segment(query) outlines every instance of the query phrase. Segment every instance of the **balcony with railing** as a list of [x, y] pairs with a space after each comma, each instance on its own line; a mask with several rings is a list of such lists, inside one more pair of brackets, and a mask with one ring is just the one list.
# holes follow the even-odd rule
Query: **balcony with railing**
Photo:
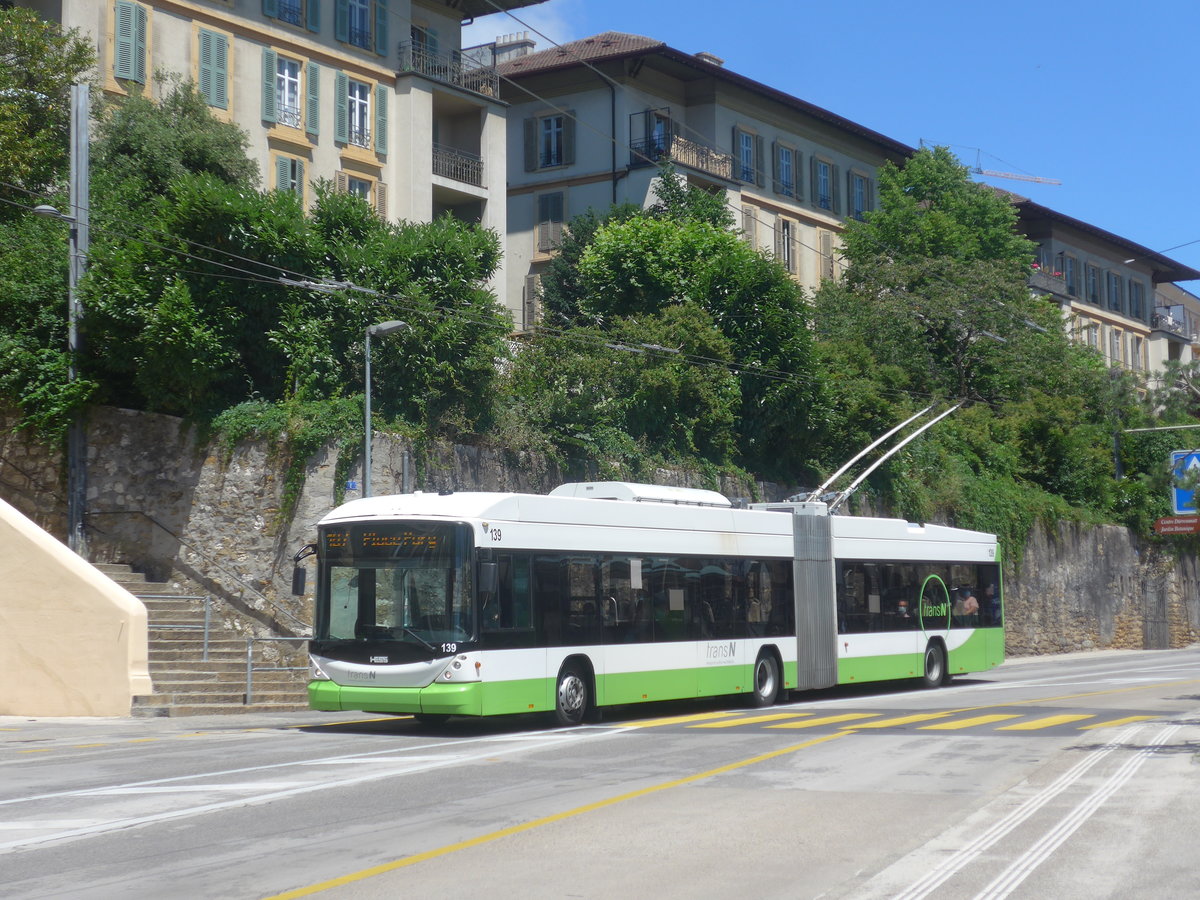
[[483, 159], [479, 156], [469, 152], [435, 143], [433, 147], [433, 174], [467, 184], [479, 187], [483, 186]]
[[370, 129], [364, 124], [351, 124], [348, 134], [349, 144], [367, 149], [371, 149], [371, 138]]
[[729, 181], [734, 180], [734, 162], [733, 157], [694, 141], [675, 135], [664, 135], [631, 142], [630, 168], [657, 165], [663, 158], [670, 159], [674, 164], [686, 167]]
[[1152, 316], [1151, 325], [1154, 330], [1161, 331], [1185, 341], [1193, 341], [1193, 336], [1189, 329], [1186, 312], [1182, 305], [1156, 307]]
[[499, 78], [497, 70], [493, 67], [483, 65], [472, 59], [456, 54], [444, 54], [430, 51], [425, 45], [409, 41], [399, 44], [399, 74], [416, 73], [480, 94], [493, 97], [498, 96]]
[[278, 123], [292, 127], [299, 128], [301, 124], [301, 112], [299, 106], [295, 106], [280, 104], [277, 109]]
[[1067, 294], [1065, 278], [1061, 272], [1035, 265], [1029, 279], [1029, 284], [1032, 289], [1062, 296]]

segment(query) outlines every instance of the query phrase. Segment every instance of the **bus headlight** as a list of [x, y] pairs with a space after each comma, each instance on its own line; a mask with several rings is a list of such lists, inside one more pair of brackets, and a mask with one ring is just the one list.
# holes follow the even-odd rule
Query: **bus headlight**
[[327, 674], [323, 671], [317, 658], [310, 656], [309, 667], [309, 676], [310, 680], [331, 680]]

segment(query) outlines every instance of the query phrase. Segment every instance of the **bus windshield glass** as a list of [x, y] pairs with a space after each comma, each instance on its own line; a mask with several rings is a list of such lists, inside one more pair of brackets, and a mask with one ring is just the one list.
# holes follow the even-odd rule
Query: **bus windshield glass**
[[430, 649], [447, 642], [473, 641], [475, 628], [471, 600], [471, 563], [473, 542], [470, 529], [462, 525], [416, 522], [333, 525], [321, 530], [321, 565], [316, 602], [316, 639], [321, 640], [396, 641], [421, 644]]

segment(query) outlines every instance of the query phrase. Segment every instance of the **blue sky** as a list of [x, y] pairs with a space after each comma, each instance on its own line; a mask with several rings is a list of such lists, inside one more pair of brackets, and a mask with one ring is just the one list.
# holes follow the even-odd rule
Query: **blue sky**
[[[1199, 0], [1006, 0], [997, 4], [941, 0], [844, 0], [819, 4], [744, 0], [722, 3], [705, 0], [550, 0], [514, 14], [555, 41], [563, 42], [610, 30], [644, 34], [685, 52], [709, 51], [723, 58], [727, 68], [818, 105], [911, 146], [924, 142], [947, 145], [967, 165], [1061, 180], [1058, 186], [1000, 179], [980, 179], [1107, 230], [1200, 270], [1200, 119]], [[505, 13], [480, 18], [464, 33], [464, 46], [527, 28]], [[550, 42], [533, 34], [541, 49]], [[1200, 281], [1185, 285], [1195, 293]]]

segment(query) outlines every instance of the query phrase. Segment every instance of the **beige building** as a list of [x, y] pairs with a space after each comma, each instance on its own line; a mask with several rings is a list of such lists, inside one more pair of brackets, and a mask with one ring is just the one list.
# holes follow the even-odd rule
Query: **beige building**
[[[166, 79], [177, 75], [194, 81], [217, 117], [239, 124], [250, 136], [249, 152], [263, 174], [264, 187], [294, 191], [311, 202], [313, 180], [323, 178], [370, 201], [383, 218], [424, 222], [446, 213], [506, 233], [506, 105], [499, 99], [497, 70], [460, 55], [461, 22], [477, 15], [534, 5], [540, 0], [272, 0], [20, 0], [43, 16], [96, 38], [102, 87], [113, 96], [141, 90], [158, 97]], [[494, 284], [503, 302], [503, 273]]]
[[668, 156], [690, 183], [723, 193], [751, 244], [774, 253], [804, 285], [812, 287], [838, 271], [836, 250], [844, 221], [874, 208], [876, 170], [886, 159], [900, 163], [913, 149], [816, 106], [728, 70], [712, 53], [688, 54], [647, 37], [613, 31], [539, 52], [529, 52], [531, 43], [519, 34], [496, 43], [503, 99], [509, 102], [508, 300], [518, 326], [529, 327], [538, 320], [538, 281], [558, 242], [564, 223], [576, 214], [622, 202], [653, 203], [652, 183], [659, 160]]
[[1171, 283], [1200, 278], [1200, 272], [1131, 241], [1022, 198], [1014, 197], [1022, 231], [1038, 245], [1031, 287], [1059, 305], [1072, 337], [1096, 350], [1113, 366], [1148, 375], [1160, 369], [1166, 359], [1190, 359], [1192, 342], [1199, 339], [1200, 330], [1190, 326], [1198, 323], [1183, 312], [1186, 292]]

